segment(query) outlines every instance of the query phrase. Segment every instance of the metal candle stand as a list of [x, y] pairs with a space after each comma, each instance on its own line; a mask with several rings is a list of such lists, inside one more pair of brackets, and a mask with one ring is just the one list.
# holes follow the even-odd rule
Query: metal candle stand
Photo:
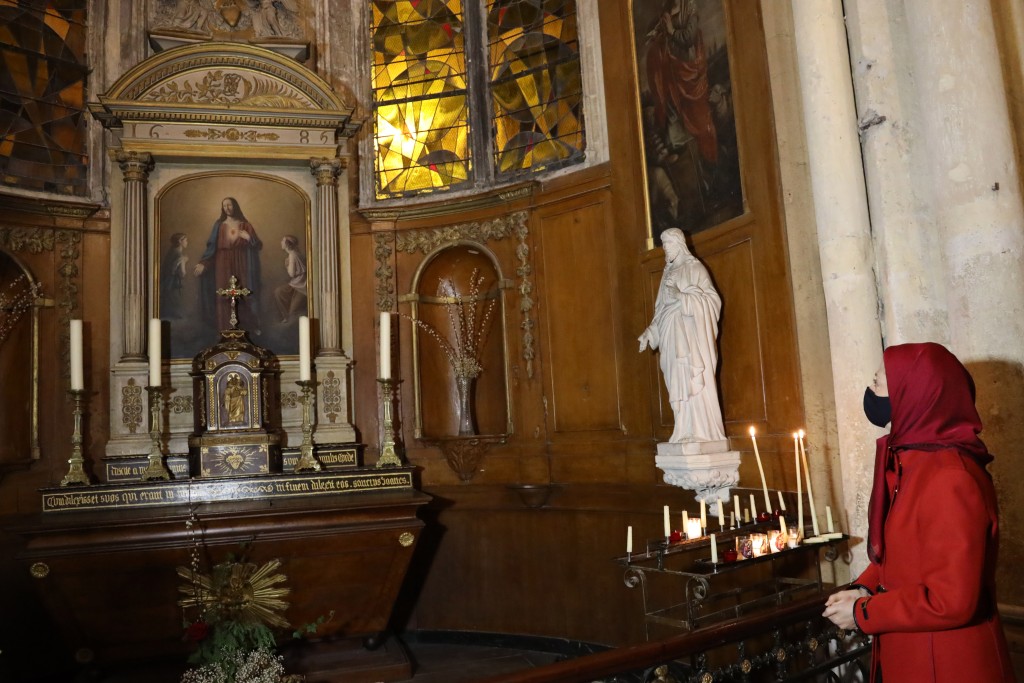
[[161, 386], [147, 386], [146, 389], [149, 395], [150, 413], [150, 436], [152, 441], [146, 470], [142, 474], [142, 481], [152, 481], [169, 480], [171, 476], [163, 461], [163, 454], [160, 443], [161, 390]]
[[392, 408], [397, 380], [378, 378], [378, 382], [381, 386], [382, 416], [382, 437], [380, 454], [376, 466], [378, 468], [402, 466], [402, 462], [396, 452]]
[[313, 393], [316, 382], [309, 380], [301, 380], [296, 383], [302, 388], [302, 427], [303, 439], [300, 448], [300, 456], [294, 467], [294, 472], [319, 472], [322, 468], [320, 462], [315, 458], [312, 440], [312, 423], [310, 415], [310, 409], [313, 398]]
[[61, 487], [81, 485], [87, 485], [91, 483], [88, 476], [84, 470], [82, 425], [83, 405], [86, 393], [84, 390], [73, 390], [69, 391], [74, 401], [74, 422], [72, 438], [72, 454], [68, 461], [69, 465], [69, 470], [60, 483]]

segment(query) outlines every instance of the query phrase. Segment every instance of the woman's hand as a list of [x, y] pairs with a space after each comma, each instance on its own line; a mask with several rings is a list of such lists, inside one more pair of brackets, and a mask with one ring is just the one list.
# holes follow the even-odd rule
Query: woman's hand
[[825, 609], [822, 615], [840, 628], [851, 630], [858, 629], [853, 614], [854, 606], [857, 600], [867, 594], [858, 589], [856, 590], [844, 590], [833, 594], [827, 599]]

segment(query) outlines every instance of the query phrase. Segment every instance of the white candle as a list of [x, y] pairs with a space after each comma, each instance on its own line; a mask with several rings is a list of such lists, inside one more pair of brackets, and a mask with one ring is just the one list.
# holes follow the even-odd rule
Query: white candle
[[751, 517], [755, 522], [757, 518], [756, 502], [754, 494], [750, 494], [749, 499], [750, 497], [750, 511]]
[[664, 536], [669, 537], [671, 533], [670, 524], [670, 515], [669, 506], [666, 504], [663, 508], [663, 516]]
[[380, 379], [391, 379], [391, 314], [388, 312], [380, 312]]
[[826, 512], [827, 532], [831, 534], [835, 532], [833, 520], [832, 513], [830, 506], [826, 504], [825, 508]]
[[724, 513], [722, 501], [719, 499], [717, 502], [717, 514], [719, 526], [722, 527], [724, 526]]
[[687, 538], [692, 539], [701, 538], [702, 532], [699, 520], [695, 518], [687, 520], [686, 532]]
[[730, 511], [730, 528], [735, 528], [736, 526], [736, 516], [735, 511]]
[[802, 535], [804, 522], [803, 517], [802, 477], [799, 450], [799, 433], [794, 433], [795, 466], [797, 487], [797, 498], [798, 504], [797, 511], [796, 524], [799, 535]]
[[688, 527], [688, 522], [689, 520], [687, 511], [683, 510], [681, 514], [682, 524], [681, 530], [685, 534]]
[[703, 499], [700, 502], [700, 524], [702, 529], [707, 529], [706, 512], [706, 503]]
[[802, 463], [806, 479], [808, 499], [810, 510], [813, 532], [816, 537], [820, 535], [820, 530], [816, 512], [811, 481], [803, 436], [804, 436], [802, 429], [798, 434]]
[[744, 523], [749, 523], [750, 521], [750, 512], [749, 508], [744, 508]]
[[715, 534], [710, 534], [709, 538], [710, 542], [711, 558], [711, 563], [718, 563], [718, 554], [716, 542], [716, 538]]
[[71, 390], [80, 391], [84, 389], [83, 356], [83, 333], [82, 320], [76, 319], [70, 321], [70, 378]]
[[741, 510], [740, 503], [738, 495], [734, 494], [733, 499], [734, 509], [733, 511], [736, 518], [740, 518]]
[[787, 510], [785, 502], [781, 490], [777, 490], [777, 494], [780, 506], [780, 510], [785, 511]]
[[779, 520], [779, 524], [780, 532], [784, 535], [786, 534], [788, 529], [784, 515], [780, 515]]
[[299, 376], [300, 381], [309, 381], [311, 377], [310, 329], [310, 319], [306, 316], [300, 316], [299, 321]]
[[158, 319], [151, 319], [149, 323], [149, 385], [153, 387], [157, 387], [161, 386], [161, 321]]
[[762, 464], [760, 457], [755, 435], [755, 429], [752, 425], [749, 430], [762, 485], [766, 512], [771, 512], [772, 507], [769, 496]]
[[631, 553], [633, 549], [633, 533], [632, 526], [627, 526], [627, 533], [626, 550], [627, 554]]

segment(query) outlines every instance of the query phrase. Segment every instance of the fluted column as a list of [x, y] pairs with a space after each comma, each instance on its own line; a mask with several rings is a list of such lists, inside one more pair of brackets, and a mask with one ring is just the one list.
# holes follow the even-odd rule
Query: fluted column
[[317, 247], [317, 300], [320, 336], [319, 355], [330, 356], [342, 355], [340, 336], [341, 327], [338, 258], [338, 205], [337, 201], [338, 177], [345, 166], [343, 160], [336, 158], [312, 158], [310, 162], [311, 172], [316, 177], [317, 189], [314, 228]]
[[145, 358], [146, 301], [146, 281], [148, 258], [146, 248], [146, 187], [149, 173], [153, 167], [153, 157], [148, 153], [118, 151], [115, 157], [123, 173], [123, 208], [122, 295], [124, 304], [122, 312], [122, 360], [136, 360]]
[[314, 225], [314, 247], [316, 251], [316, 317], [319, 323], [319, 343], [315, 359], [316, 387], [316, 425], [313, 437], [321, 457], [329, 457], [331, 445], [355, 443], [355, 432], [351, 420], [349, 379], [351, 370], [351, 361], [344, 352], [341, 341], [342, 320], [339, 237], [338, 177], [345, 167], [345, 160], [337, 158], [311, 158], [310, 168], [317, 185]]
[[[869, 382], [881, 358], [882, 342], [870, 225], [842, 5], [839, 0], [791, 0], [793, 22], [819, 250], [831, 350], [838, 435], [845, 503], [852, 535], [866, 536], [866, 500], [864, 484], [870, 489], [873, 444], [861, 411], [863, 387]], [[819, 491], [829, 490], [831, 482], [820, 480], [827, 471], [822, 462], [809, 465]], [[862, 550], [856, 549], [854, 565], [858, 568], [867, 561]]]

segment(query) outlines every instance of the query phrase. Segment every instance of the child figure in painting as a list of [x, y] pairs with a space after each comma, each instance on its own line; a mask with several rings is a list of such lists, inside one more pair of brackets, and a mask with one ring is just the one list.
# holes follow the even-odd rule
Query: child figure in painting
[[187, 265], [189, 258], [185, 253], [188, 243], [187, 235], [179, 232], [173, 234], [170, 238], [170, 245], [161, 262], [160, 273], [160, 314], [163, 319], [178, 319], [182, 317], [182, 297]]
[[305, 314], [307, 309], [307, 269], [304, 257], [298, 250], [298, 238], [292, 235], [287, 235], [282, 238], [281, 247], [285, 254], [285, 268], [288, 278], [288, 282], [275, 288], [275, 297], [280, 315], [280, 320], [282, 324], [291, 322], [295, 316]]

